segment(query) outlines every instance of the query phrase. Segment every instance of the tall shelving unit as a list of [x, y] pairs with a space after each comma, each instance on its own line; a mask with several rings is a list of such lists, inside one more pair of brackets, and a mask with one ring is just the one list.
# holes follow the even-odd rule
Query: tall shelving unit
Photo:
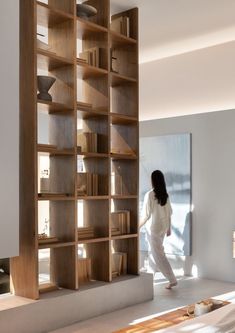
[[[98, 14], [89, 20], [85, 20], [76, 16], [76, 0], [48, 0], [48, 2], [20, 0], [20, 33], [21, 37], [20, 64], [21, 71], [20, 112], [21, 129], [20, 144], [21, 155], [20, 166], [20, 256], [11, 260], [11, 285], [14, 294], [38, 300], [41, 291], [45, 291], [55, 288], [79, 289], [83, 284], [93, 284], [97, 281], [111, 282], [116, 276], [113, 271], [113, 253], [125, 253], [125, 267], [121, 274], [138, 274], [138, 120], [138, 12], [136, 8], [119, 14], [110, 18], [110, 0], [92, 0], [84, 2], [97, 8]], [[53, 76], [56, 80], [50, 91], [52, 101], [38, 100], [37, 95], [37, 75]], [[112, 221], [113, 213], [128, 212], [129, 229], [119, 234], [113, 234]], [[81, 174], [80, 167], [87, 173], [95, 175], [96, 190], [91, 193], [78, 192]], [[50, 236], [55, 237], [55, 242], [40, 242], [38, 238], [41, 228], [39, 221], [44, 210], [48, 212]], [[89, 133], [96, 136], [96, 149], [83, 149], [79, 147], [77, 138], [78, 128], [80, 134]], [[41, 158], [46, 158], [50, 169], [47, 193], [41, 191], [40, 176]], [[79, 60], [79, 54], [94, 49], [99, 52], [99, 58], [95, 66]], [[113, 29], [112, 21], [123, 17], [127, 18], [129, 23], [128, 37]], [[49, 279], [46, 285], [39, 280], [40, 266], [42, 256], [47, 256]], [[39, 48], [37, 42], [37, 34], [39, 25], [46, 32], [50, 49]], [[47, 142], [40, 142], [40, 114], [47, 119]], [[92, 237], [81, 237], [77, 228], [93, 229]], [[113, 71], [111, 49], [115, 54], [119, 69], [118, 73]], [[84, 281], [84, 268], [88, 276]]]

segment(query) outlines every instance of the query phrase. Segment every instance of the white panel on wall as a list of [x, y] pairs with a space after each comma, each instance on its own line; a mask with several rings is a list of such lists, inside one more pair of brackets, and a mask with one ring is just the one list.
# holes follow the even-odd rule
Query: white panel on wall
[[19, 0], [0, 0], [0, 11], [1, 15], [0, 24], [0, 39], [1, 43], [0, 58], [0, 110], [1, 114], [0, 127], [0, 183], [1, 187], [0, 196], [0, 258], [4, 258], [8, 257], [17, 256], [19, 252], [19, 160]]

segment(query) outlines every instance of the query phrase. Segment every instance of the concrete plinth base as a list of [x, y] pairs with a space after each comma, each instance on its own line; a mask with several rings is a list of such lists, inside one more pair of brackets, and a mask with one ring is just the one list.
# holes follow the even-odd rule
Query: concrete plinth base
[[[3, 307], [0, 313], [0, 329], [1, 333], [39, 333], [51, 331], [68, 325], [126, 307], [153, 299], [153, 278], [151, 274], [143, 273], [139, 276], [134, 277], [132, 276], [118, 279], [112, 283], [95, 283], [78, 291], [60, 290], [42, 295], [41, 299], [37, 301], [22, 302], [19, 306], [19, 298], [15, 298], [18, 303], [13, 308], [14, 296], [11, 296], [11, 308]], [[4, 304], [4, 299], [0, 298], [0, 311], [1, 309], [1, 304]]]

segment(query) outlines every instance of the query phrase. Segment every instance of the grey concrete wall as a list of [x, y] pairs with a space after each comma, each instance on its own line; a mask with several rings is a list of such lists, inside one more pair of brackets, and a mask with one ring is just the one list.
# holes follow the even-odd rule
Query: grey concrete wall
[[0, 258], [10, 257], [18, 255], [18, 248], [19, 242], [18, 238], [19, 214], [19, 0], [0, 0], [0, 11], [1, 15], [0, 24], [0, 39], [1, 43], [0, 58], [0, 111], [1, 115], [0, 128], [0, 184], [1, 188], [0, 193]]
[[[229, 281], [235, 282], [235, 259], [232, 258], [232, 234], [235, 229], [235, 114], [235, 109], [218, 112], [141, 122], [140, 127], [140, 136], [142, 137], [180, 133], [192, 133], [192, 195], [193, 211], [192, 215], [193, 219], [192, 224], [192, 257], [172, 257], [172, 262], [175, 268], [182, 268], [186, 274], [190, 274], [192, 269], [194, 274], [198, 273], [200, 277]], [[156, 155], [152, 158], [158, 158]]]

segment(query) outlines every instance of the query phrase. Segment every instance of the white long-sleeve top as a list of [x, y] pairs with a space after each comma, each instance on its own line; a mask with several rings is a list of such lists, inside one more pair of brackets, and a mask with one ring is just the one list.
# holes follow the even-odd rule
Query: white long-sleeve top
[[163, 206], [160, 205], [155, 197], [155, 194], [153, 190], [151, 190], [145, 194], [140, 225], [140, 227], [142, 226], [152, 217], [150, 225], [148, 224], [147, 229], [150, 229], [151, 231], [161, 235], [165, 234], [169, 228], [171, 223], [171, 220], [172, 210], [169, 198], [167, 200], [166, 204]]

